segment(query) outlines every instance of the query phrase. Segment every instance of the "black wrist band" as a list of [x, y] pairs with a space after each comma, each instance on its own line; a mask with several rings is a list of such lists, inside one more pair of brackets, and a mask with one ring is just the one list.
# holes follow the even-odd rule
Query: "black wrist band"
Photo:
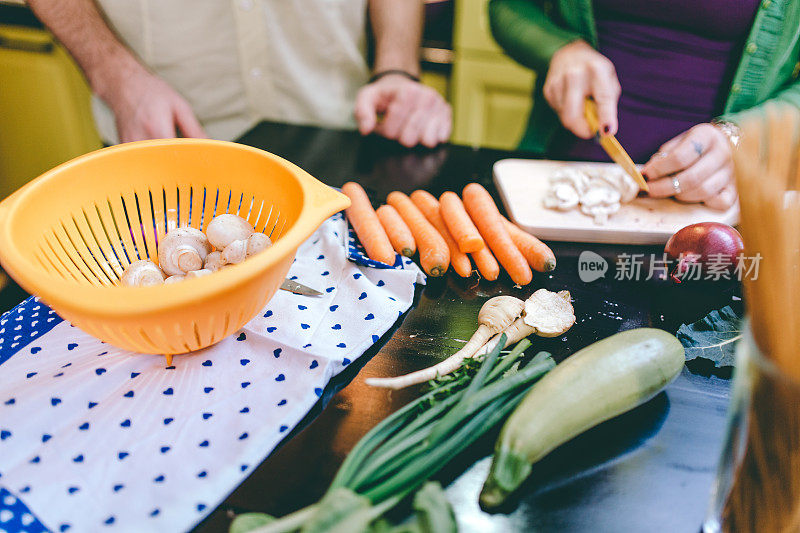
[[420, 78], [404, 70], [398, 69], [389, 69], [374, 74], [369, 78], [368, 83], [372, 83], [380, 79], [385, 76], [395, 74], [403, 76], [416, 82], [420, 82]]

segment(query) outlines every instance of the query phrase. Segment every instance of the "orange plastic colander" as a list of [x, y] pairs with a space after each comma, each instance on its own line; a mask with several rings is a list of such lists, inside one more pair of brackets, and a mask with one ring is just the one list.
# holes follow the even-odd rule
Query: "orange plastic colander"
[[[348, 198], [284, 159], [258, 149], [230, 142], [193, 139], [171, 139], [130, 143], [99, 150], [67, 162], [36, 178], [0, 204], [0, 264], [26, 291], [38, 295], [62, 317], [88, 333], [115, 346], [137, 352], [172, 355], [208, 347], [236, 331], [257, 314], [282, 284], [300, 244], [329, 216], [349, 205]], [[121, 287], [116, 283], [127, 265], [142, 258], [157, 261], [158, 242], [171, 228], [189, 226], [204, 230], [214, 216], [224, 213], [237, 213], [274, 240], [271, 248], [239, 264], [207, 276], [172, 284], [148, 287]]]

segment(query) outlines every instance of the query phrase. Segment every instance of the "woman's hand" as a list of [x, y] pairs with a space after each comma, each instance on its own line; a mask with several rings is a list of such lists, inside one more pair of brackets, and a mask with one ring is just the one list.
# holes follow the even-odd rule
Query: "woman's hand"
[[716, 127], [708, 123], [703, 123], [695, 126], [661, 146], [659, 150], [645, 165], [642, 172], [649, 181], [650, 196], [658, 198], [674, 196], [679, 200], [687, 202], [701, 202], [714, 209], [725, 210], [735, 203], [737, 196], [733, 175], [732, 148], [726, 135]]
[[594, 135], [584, 117], [584, 99], [591, 95], [597, 104], [600, 126], [606, 134], [616, 134], [618, 125], [617, 106], [621, 90], [614, 66], [609, 59], [598, 52], [583, 40], [578, 40], [564, 46], [553, 55], [543, 89], [545, 98], [558, 115], [564, 127], [579, 137], [589, 139]]

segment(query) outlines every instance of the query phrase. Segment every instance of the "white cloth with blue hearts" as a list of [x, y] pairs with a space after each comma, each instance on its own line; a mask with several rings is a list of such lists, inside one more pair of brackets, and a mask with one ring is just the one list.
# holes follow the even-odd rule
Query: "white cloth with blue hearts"
[[341, 213], [327, 220], [300, 248], [289, 276], [324, 293], [322, 297], [305, 297], [280, 290], [263, 311], [236, 334], [207, 349], [177, 357], [168, 369], [162, 356], [134, 354], [101, 343], [62, 320], [37, 299], [29, 299], [0, 319], [0, 531], [182, 531], [190, 529], [212, 511], [279, 443], [320, 399], [328, 382], [378, 340], [413, 303], [415, 284], [425, 280], [417, 266], [401, 257], [393, 268], [374, 269], [360, 252]]

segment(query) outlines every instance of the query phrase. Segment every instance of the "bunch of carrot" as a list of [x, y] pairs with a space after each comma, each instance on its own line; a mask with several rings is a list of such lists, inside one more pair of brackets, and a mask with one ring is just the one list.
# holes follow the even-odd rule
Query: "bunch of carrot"
[[420, 265], [427, 274], [434, 277], [444, 275], [450, 267], [461, 277], [469, 277], [473, 271], [472, 262], [483, 277], [489, 280], [497, 280], [502, 265], [516, 285], [526, 285], [532, 281], [532, 270], [546, 272], [555, 269], [556, 260], [552, 250], [540, 240], [524, 231], [503, 217], [488, 191], [478, 183], [471, 183], [464, 187], [461, 198], [454, 192], [446, 192], [438, 199], [428, 192], [421, 190], [414, 191], [410, 196], [397, 191], [388, 194], [385, 204], [374, 210], [364, 188], [353, 182], [348, 182], [341, 189], [351, 200], [351, 206], [346, 211], [347, 217], [370, 258], [386, 264], [394, 264], [395, 252], [411, 258], [418, 252]]

